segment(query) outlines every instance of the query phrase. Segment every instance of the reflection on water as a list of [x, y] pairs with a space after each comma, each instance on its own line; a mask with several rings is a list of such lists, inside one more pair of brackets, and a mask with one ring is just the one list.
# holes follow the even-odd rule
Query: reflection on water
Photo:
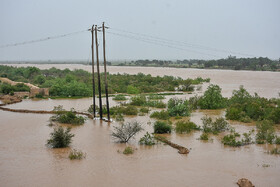
[[[165, 136], [170, 140], [191, 149], [190, 155], [178, 155], [177, 150], [161, 143], [151, 147], [138, 145], [138, 139], [147, 132], [153, 132], [152, 126], [146, 123], [155, 121], [146, 116], [128, 117], [126, 121], [138, 120], [146, 129], [128, 144], [137, 149], [133, 155], [128, 156], [121, 154], [127, 144], [115, 143], [110, 136], [113, 126], [119, 124], [112, 122], [109, 126], [106, 122], [94, 121], [89, 119], [84, 125], [73, 128], [74, 137], [72, 147], [86, 152], [87, 156], [85, 160], [72, 161], [67, 158], [70, 148], [60, 149], [51, 149], [45, 146], [47, 140], [53, 127], [47, 126], [50, 115], [13, 113], [0, 111], [1, 120], [0, 125], [0, 178], [1, 186], [236, 186], [235, 182], [240, 178], [245, 177], [249, 179], [257, 186], [279, 186], [280, 158], [265, 152], [273, 147], [269, 145], [251, 145], [238, 148], [227, 147], [221, 144], [221, 136], [211, 136], [213, 141], [205, 142], [197, 140], [202, 132], [197, 131], [189, 134], [176, 135], [175, 133]], [[25, 100], [21, 103], [10, 105], [14, 108], [45, 109], [50, 110], [59, 104], [64, 105], [66, 109], [73, 107], [85, 112], [91, 102], [91, 97], [83, 99], [42, 100], [38, 101]], [[209, 110], [193, 112], [189, 120], [201, 125], [201, 117], [205, 115], [215, 117], [224, 115], [224, 110], [213, 111]], [[253, 126], [236, 123], [232, 124], [239, 133], [251, 130]], [[262, 167], [267, 163], [270, 167]]]

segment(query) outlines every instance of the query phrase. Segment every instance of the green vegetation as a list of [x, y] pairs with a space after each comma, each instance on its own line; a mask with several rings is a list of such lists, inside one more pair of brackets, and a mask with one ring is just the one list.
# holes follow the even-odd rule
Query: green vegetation
[[162, 111], [157, 111], [153, 112], [150, 116], [151, 118], [155, 118], [161, 120], [168, 120], [170, 117], [168, 112], [164, 110], [160, 110]]
[[61, 123], [76, 125], [80, 125], [84, 124], [85, 120], [85, 118], [81, 116], [77, 116], [73, 108], [72, 107], [71, 111], [66, 111], [61, 107], [63, 106], [57, 106], [59, 107], [55, 107], [53, 111], [57, 112], [55, 113], [57, 114], [53, 116], [49, 119], [52, 121], [55, 121]]
[[[136, 115], [138, 114], [138, 110], [135, 106], [129, 105], [125, 106], [115, 106], [111, 108], [110, 109], [110, 114], [113, 115], [123, 114], [124, 115]], [[103, 113], [105, 114], [108, 112], [105, 109], [105, 107]]]
[[194, 123], [190, 121], [179, 121], [174, 125], [176, 125], [175, 130], [178, 133], [189, 133], [193, 130], [199, 130], [199, 127]]
[[274, 127], [272, 122], [267, 120], [265, 120], [257, 122], [256, 128], [257, 126], [256, 142], [259, 144], [268, 143], [272, 144], [277, 137], [276, 138]]
[[[60, 70], [55, 68], [51, 68], [47, 70], [41, 70], [35, 67], [25, 67], [27, 68], [19, 67], [12, 67], [0, 65], [0, 76], [8, 78], [15, 81], [24, 82], [28, 82], [33, 84], [37, 84], [39, 87], [46, 88], [50, 88], [50, 96], [61, 96], [66, 97], [81, 96], [83, 97], [92, 96], [92, 78], [91, 73], [83, 70], [77, 70], [71, 71], [68, 69]], [[108, 90], [110, 94], [117, 93], [127, 93], [132, 94], [147, 93], [158, 92], [171, 91], [175, 91], [177, 87], [185, 84], [186, 80], [170, 76], [158, 77], [160, 76], [154, 77], [150, 75], [145, 75], [141, 73], [136, 74], [138, 75], [120, 74], [108, 74]], [[192, 80], [192, 83], [201, 83], [208, 80], [202, 79], [198, 79], [196, 80]], [[104, 83], [102, 81], [101, 86], [102, 93], [105, 93]], [[104, 77], [104, 73], [102, 73], [101, 78], [103, 81]], [[96, 94], [97, 92], [97, 85], [96, 87]]]
[[167, 110], [169, 114], [171, 117], [174, 116], [188, 116], [190, 115], [190, 111], [189, 107], [188, 102], [187, 100], [184, 100], [176, 98], [171, 98], [168, 102], [168, 110]]
[[280, 124], [280, 100], [278, 99], [273, 99], [269, 100], [265, 98], [260, 97], [256, 94], [252, 96], [241, 86], [238, 90], [234, 90], [232, 96], [229, 100], [229, 105], [226, 111], [226, 118], [232, 120], [236, 120], [244, 122], [258, 121], [265, 120], [269, 120], [276, 124]]
[[145, 106], [159, 108], [165, 108], [166, 106], [166, 104], [161, 101], [153, 100], [147, 100], [146, 96], [144, 95], [137, 95], [133, 97], [131, 97], [131, 103], [129, 104], [136, 106]]
[[275, 71], [280, 68], [280, 62], [277, 60], [271, 60], [265, 57], [253, 58], [237, 58], [234, 56], [229, 56], [228, 58], [215, 60], [200, 60], [196, 59], [186, 60], [188, 59], [182, 60], [173, 61], [167, 60], [138, 60], [129, 62], [114, 64], [112, 65], [125, 66], [141, 66], [162, 67], [166, 67], [189, 68], [194, 68], [217, 69], [223, 69], [242, 70]]
[[79, 151], [75, 149], [73, 149], [72, 151], [71, 149], [69, 156], [67, 157], [71, 160], [80, 160], [86, 157], [86, 154], [81, 151]]
[[146, 133], [140, 140], [139, 143], [142, 145], [154, 145], [155, 143], [154, 136], [147, 132]]
[[149, 108], [144, 107], [140, 108], [139, 112], [140, 111], [142, 113], [149, 113], [150, 109], [149, 111]]
[[[204, 94], [198, 101], [198, 107], [199, 105], [201, 109], [217, 109], [224, 108], [226, 105], [226, 99], [222, 97], [221, 90], [221, 88], [217, 85], [215, 85], [211, 84], [207, 89]], [[191, 102], [194, 103], [196, 102]]]
[[201, 119], [203, 123], [202, 129], [204, 131], [202, 132], [209, 133], [217, 134], [228, 129], [229, 127], [228, 123], [223, 117], [217, 118], [214, 122], [211, 117], [210, 117], [205, 116], [201, 118]]
[[134, 152], [133, 148], [129, 146], [128, 146], [124, 149], [123, 154], [128, 155], [129, 154], [133, 154]]
[[209, 139], [209, 134], [204, 132], [201, 134], [199, 139], [201, 140], [208, 141]]
[[112, 137], [119, 141], [119, 142], [124, 143], [128, 142], [132, 137], [138, 133], [143, 130], [141, 124], [136, 121], [134, 122], [127, 122], [126, 124], [122, 124], [119, 126], [114, 126], [114, 132], [111, 133]]
[[57, 127], [59, 128], [55, 128], [53, 132], [50, 134], [50, 138], [51, 139], [47, 140], [47, 145], [51, 146], [53, 148], [61, 148], [68, 147], [71, 142], [72, 142], [72, 139], [74, 136], [75, 135], [70, 133], [71, 130], [72, 129], [68, 128], [66, 130], [62, 127]]
[[165, 96], [156, 94], [150, 94], [148, 97], [149, 100], [158, 100], [165, 99]]
[[276, 154], [276, 155], [280, 154], [280, 149], [276, 148], [273, 149], [268, 153], [272, 154]]
[[118, 95], [117, 95], [112, 99], [118, 101], [122, 101], [127, 100], [125, 96], [120, 94]]
[[0, 82], [0, 93], [7, 94], [11, 94], [12, 96], [14, 92], [29, 92], [30, 90], [30, 88], [22, 83], [19, 83], [14, 86], [13, 86], [9, 84]]
[[253, 140], [251, 136], [254, 131], [253, 130], [248, 133], [243, 133], [243, 138], [240, 140], [235, 139], [240, 137], [240, 134], [236, 132], [235, 132], [234, 128], [232, 131], [231, 129], [231, 133], [223, 137], [222, 142], [224, 145], [233, 146], [231, 147], [236, 147], [252, 144], [253, 142]]
[[161, 121], [156, 121], [154, 124], [154, 133], [161, 134], [167, 133], [171, 133], [172, 128], [171, 125], [170, 126], [167, 122]]

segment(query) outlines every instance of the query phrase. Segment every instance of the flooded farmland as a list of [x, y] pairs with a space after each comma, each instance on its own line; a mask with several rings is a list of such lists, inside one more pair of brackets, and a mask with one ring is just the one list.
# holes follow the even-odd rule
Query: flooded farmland
[[[279, 186], [280, 156], [271, 155], [266, 153], [274, 146], [268, 145], [249, 145], [238, 148], [224, 146], [221, 142], [221, 136], [210, 136], [211, 141], [205, 142], [198, 139], [202, 132], [196, 131], [189, 134], [177, 134], [165, 135], [168, 139], [191, 150], [188, 155], [178, 154], [177, 150], [161, 143], [153, 146], [144, 146], [138, 145], [138, 141], [147, 131], [151, 133], [153, 129], [151, 123], [155, 121], [147, 116], [127, 117], [126, 121], [136, 120], [142, 123], [145, 130], [138, 135], [128, 144], [137, 149], [133, 155], [127, 156], [121, 153], [127, 145], [114, 142], [110, 135], [117, 122], [109, 123], [88, 119], [84, 125], [72, 128], [72, 133], [76, 134], [70, 147], [81, 150], [86, 153], [86, 159], [72, 161], [68, 159], [70, 148], [60, 149], [49, 149], [45, 144], [53, 128], [48, 126], [50, 114], [25, 114], [0, 111], [0, 180], [1, 186], [236, 186], [237, 180], [244, 177], [252, 181], [255, 186]], [[135, 74], [140, 72], [157, 76], [171, 75], [186, 78], [194, 78], [200, 76], [204, 78], [211, 78], [211, 83], [220, 85], [223, 90], [223, 95], [229, 97], [232, 91], [242, 85], [251, 93], [257, 92], [261, 96], [269, 98], [278, 96], [280, 89], [280, 72], [259, 72], [219, 70], [178, 69], [170, 68], [120, 67], [108, 67], [110, 73], [124, 73]], [[12, 109], [52, 110], [54, 106], [63, 105], [65, 109], [74, 108], [79, 111], [86, 111], [91, 103], [93, 98], [83, 98], [81, 99], [60, 99], [24, 100], [20, 103], [9, 105]], [[202, 126], [201, 117], [206, 115], [216, 117], [225, 115], [225, 110], [197, 110], [191, 114], [190, 120]], [[230, 125], [236, 128], [237, 132], [242, 133], [254, 129], [253, 125], [230, 121]], [[90, 71], [90, 67], [82, 65], [55, 65], [55, 68], [84, 69]], [[173, 97], [188, 98], [194, 94], [167, 96], [164, 102]], [[40, 68], [48, 69], [54, 65], [34, 65]], [[202, 92], [206, 90], [208, 84], [204, 84]], [[118, 104], [111, 100], [111, 106]]]

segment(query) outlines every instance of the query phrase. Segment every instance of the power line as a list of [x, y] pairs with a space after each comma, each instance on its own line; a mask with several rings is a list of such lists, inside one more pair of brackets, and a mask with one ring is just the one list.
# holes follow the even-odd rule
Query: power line
[[151, 38], [155, 40], [164, 41], [170, 43], [172, 43], [178, 45], [190, 47], [195, 48], [197, 48], [201, 50], [207, 50], [212, 51], [225, 53], [236, 54], [244, 56], [249, 56], [253, 57], [257, 56], [255, 55], [244, 53], [228, 50], [220, 49], [206, 46], [195, 44], [190, 43], [182, 41], [176, 41], [168, 39], [155, 36], [145, 34], [137, 33], [129, 31], [128, 31], [121, 29], [114, 28], [110, 28], [110, 29], [121, 32], [127, 33], [132, 35], [136, 35], [147, 38]]
[[107, 31], [107, 33], [123, 37], [132, 39], [148, 43], [156, 45], [163, 46], [179, 50], [187, 51], [200, 54], [210, 56], [221, 58], [224, 58], [222, 57], [217, 55], [201, 52], [197, 51], [184, 48], [176, 47], [174, 44], [163, 41], [154, 40], [142, 38], [128, 35], [124, 34], [117, 33], [109, 31]]
[[49, 40], [54, 39], [65, 37], [72, 35], [78, 34], [88, 31], [88, 29], [84, 30], [68, 33], [66, 34], [64, 34], [52, 36], [47, 37], [39, 39], [27, 41], [17, 43], [2, 45], [0, 45], [0, 48], [4, 48], [16, 46], [24, 45], [28, 44], [41, 42]]

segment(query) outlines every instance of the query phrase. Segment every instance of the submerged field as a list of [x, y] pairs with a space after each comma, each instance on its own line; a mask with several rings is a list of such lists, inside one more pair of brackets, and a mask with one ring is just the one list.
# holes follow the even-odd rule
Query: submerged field
[[[280, 163], [279, 156], [266, 153], [278, 145], [264, 144], [260, 145], [256, 144], [247, 145], [240, 147], [231, 147], [223, 145], [221, 141], [226, 132], [209, 136], [210, 140], [206, 142], [198, 139], [202, 133], [201, 131], [194, 131], [188, 134], [180, 134], [173, 132], [164, 136], [169, 140], [190, 149], [190, 153], [186, 155], [178, 154], [177, 150], [161, 143], [151, 146], [138, 145], [139, 140], [147, 131], [153, 133], [153, 123], [155, 119], [148, 117], [152, 112], [159, 109], [152, 108], [148, 115], [140, 116], [126, 116], [125, 121], [139, 121], [145, 129], [127, 144], [116, 143], [110, 135], [113, 130], [113, 126], [118, 126], [119, 122], [108, 123], [90, 119], [82, 126], [73, 127], [72, 131], [75, 135], [71, 147], [86, 152], [86, 158], [82, 160], [72, 161], [67, 158], [71, 148], [51, 149], [45, 146], [52, 128], [48, 126], [50, 115], [13, 113], [0, 111], [1, 120], [0, 125], [0, 180], [2, 185], [7, 186], [117, 186], [236, 186], [237, 179], [248, 178], [257, 186], [279, 186], [280, 181], [278, 176], [280, 171]], [[233, 89], [237, 89], [243, 83], [250, 93], [259, 90], [261, 95], [269, 98], [276, 97], [279, 88], [274, 85], [280, 82], [279, 73], [269, 72], [253, 72], [249, 75], [244, 72], [203, 70], [192, 70], [189, 74], [191, 78], [199, 76], [205, 78], [210, 77], [212, 83], [222, 82], [222, 92], [224, 96], [230, 96]], [[54, 106], [63, 105], [65, 109], [74, 108], [79, 111], [85, 112], [92, 103], [92, 97], [79, 99], [62, 99], [24, 100], [20, 103], [9, 105], [11, 109], [53, 110]], [[217, 110], [194, 110], [188, 119], [198, 125], [202, 125], [201, 118], [206, 115], [215, 118], [226, 115], [225, 109]], [[245, 123], [229, 120], [229, 124], [241, 134], [255, 128], [255, 123]], [[201, 95], [210, 83], [204, 83], [200, 91], [189, 94], [165, 96], [164, 103], [174, 97], [188, 99], [196, 94]], [[188, 77], [188, 73], [172, 68], [159, 68], [152, 73], [159, 74], [171, 73]], [[135, 149], [134, 154], [128, 156], [121, 153], [128, 144]], [[125, 68], [126, 72], [131, 74], [147, 69]], [[110, 98], [111, 107], [119, 103]], [[276, 125], [276, 132], [279, 136], [279, 125]], [[244, 80], [236, 80], [241, 77], [248, 77]], [[258, 77], [260, 81], [252, 80]], [[119, 71], [124, 71], [120, 67]], [[225, 77], [218, 77], [220, 75]]]

